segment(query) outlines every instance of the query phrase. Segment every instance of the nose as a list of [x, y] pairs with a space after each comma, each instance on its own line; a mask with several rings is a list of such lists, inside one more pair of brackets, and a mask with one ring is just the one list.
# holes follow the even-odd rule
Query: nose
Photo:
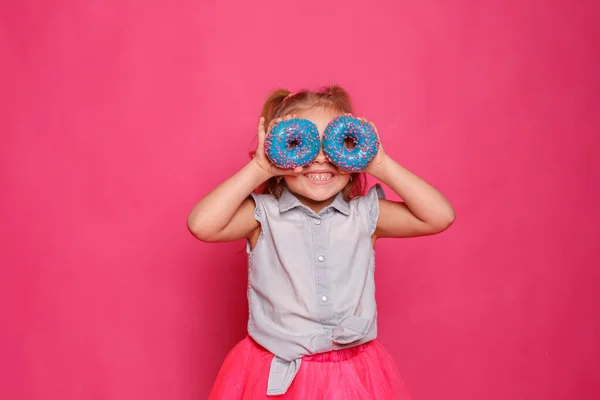
[[317, 156], [314, 161], [314, 163], [323, 164], [327, 162], [328, 162], [328, 160], [325, 155], [323, 151], [323, 150], [322, 146]]

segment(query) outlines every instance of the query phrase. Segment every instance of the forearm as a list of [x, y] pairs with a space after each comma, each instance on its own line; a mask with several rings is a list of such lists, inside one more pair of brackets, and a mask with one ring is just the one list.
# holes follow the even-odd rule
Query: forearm
[[193, 208], [188, 217], [188, 226], [191, 231], [197, 233], [202, 232], [208, 235], [219, 232], [227, 226], [244, 200], [260, 185], [271, 177], [270, 173], [261, 167], [256, 162], [251, 161], [236, 173], [213, 190], [200, 200]]
[[452, 222], [455, 216], [453, 207], [447, 199], [436, 189], [431, 185], [399, 164], [387, 155], [382, 162], [372, 168], [369, 173], [389, 187], [400, 196], [412, 214], [417, 218], [425, 223], [433, 226], [446, 225]]

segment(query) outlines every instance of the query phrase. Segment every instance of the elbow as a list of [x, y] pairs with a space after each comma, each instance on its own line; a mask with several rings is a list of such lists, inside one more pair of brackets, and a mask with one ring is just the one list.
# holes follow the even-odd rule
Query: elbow
[[453, 213], [452, 215], [448, 217], [449, 218], [443, 220], [440, 226], [441, 227], [441, 231], [440, 232], [444, 231], [451, 227], [455, 220], [455, 216]]
[[204, 224], [200, 221], [195, 220], [188, 216], [187, 223], [187, 228], [190, 233], [197, 239], [203, 242], [213, 242], [212, 238], [215, 234], [206, 228], [207, 224]]
[[430, 224], [432, 229], [434, 233], [440, 233], [448, 229], [454, 223], [456, 216], [454, 211], [455, 210], [451, 209], [446, 213], [437, 217], [434, 222]]

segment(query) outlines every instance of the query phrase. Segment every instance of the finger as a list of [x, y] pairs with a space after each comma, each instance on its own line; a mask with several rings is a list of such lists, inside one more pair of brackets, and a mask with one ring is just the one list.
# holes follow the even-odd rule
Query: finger
[[282, 176], [291, 175], [292, 173], [292, 171], [288, 169], [284, 169], [277, 167], [273, 166], [273, 171], [275, 176]]
[[258, 145], [261, 146], [264, 144], [265, 138], [265, 120], [263, 116], [259, 119], [257, 136], [258, 138]]
[[293, 169], [284, 169], [277, 167], [273, 167], [274, 169], [275, 175], [280, 176], [288, 176], [292, 175], [293, 176], [301, 174], [303, 170], [303, 167], [297, 167]]
[[374, 123], [373, 123], [369, 121], [368, 123], [370, 124], [377, 135], [379, 136], [379, 134], [377, 128]]
[[358, 120], [365, 124], [369, 124], [369, 125], [373, 126], [373, 123], [367, 119], [363, 117], [357, 118], [360, 119]]
[[362, 118], [357, 118], [362, 122], [370, 125], [377, 135], [378, 133], [377, 129], [374, 123], [365, 118], [361, 117]]

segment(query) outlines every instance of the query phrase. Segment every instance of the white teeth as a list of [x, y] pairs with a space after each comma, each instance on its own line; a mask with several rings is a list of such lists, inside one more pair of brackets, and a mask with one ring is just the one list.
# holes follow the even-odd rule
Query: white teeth
[[310, 173], [305, 176], [309, 179], [317, 181], [325, 181], [331, 179], [333, 175], [332, 173]]

